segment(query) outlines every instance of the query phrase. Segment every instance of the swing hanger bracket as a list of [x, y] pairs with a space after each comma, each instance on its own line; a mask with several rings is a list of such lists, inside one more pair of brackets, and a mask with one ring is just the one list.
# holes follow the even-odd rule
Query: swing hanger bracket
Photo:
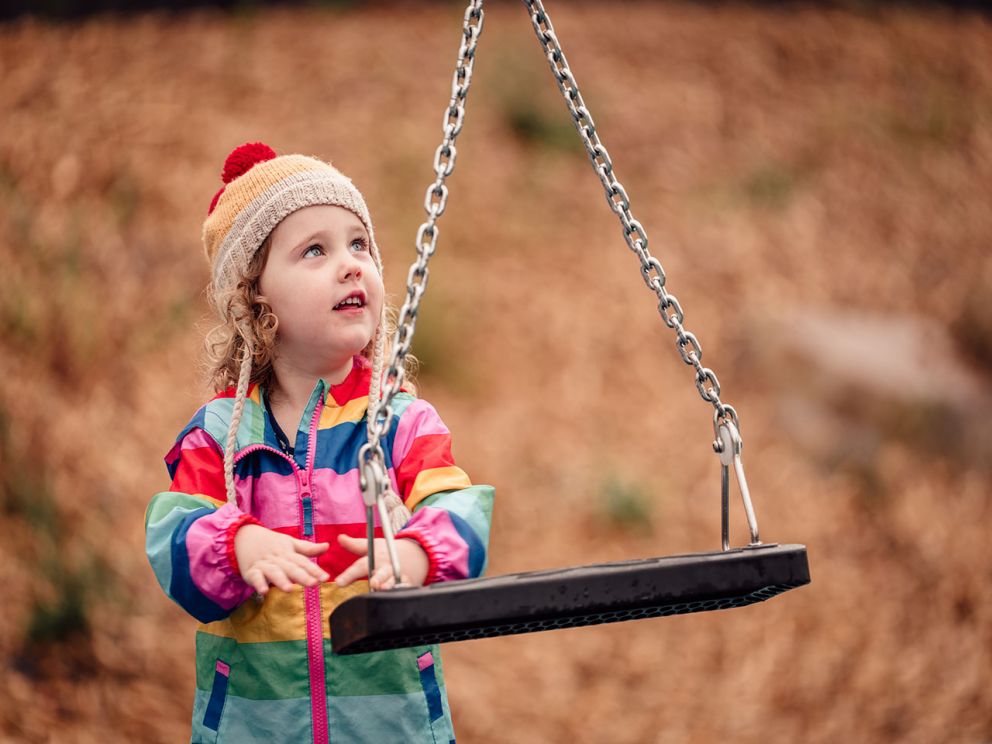
[[359, 465], [359, 483], [364, 503], [367, 508], [374, 508], [377, 500], [383, 492], [383, 483], [385, 479], [385, 472], [371, 445], [367, 443], [361, 447], [358, 455]]
[[730, 484], [729, 469], [733, 467], [747, 518], [751, 539], [748, 547], [756, 547], [761, 545], [756, 517], [753, 508], [741, 457], [743, 442], [737, 426], [732, 419], [721, 420], [715, 412], [714, 421], [717, 437], [713, 444], [714, 451], [718, 454], [721, 464], [721, 497], [722, 549], [727, 552], [730, 548], [729, 539], [729, 496]]
[[402, 574], [388, 512], [385, 502], [385, 495], [389, 486], [388, 475], [381, 459], [381, 447], [373, 447], [372, 442], [368, 442], [359, 449], [359, 482], [366, 511], [368, 573], [370, 580], [375, 570], [375, 538], [374, 525], [377, 512], [386, 542], [387, 551], [397, 588], [405, 586], [402, 580]]

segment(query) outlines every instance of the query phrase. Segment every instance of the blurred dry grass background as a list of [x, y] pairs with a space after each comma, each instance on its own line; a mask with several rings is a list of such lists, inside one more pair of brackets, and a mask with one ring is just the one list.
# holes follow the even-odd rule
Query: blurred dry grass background
[[[550, 3], [554, 24], [623, 183], [724, 391], [741, 414], [749, 480], [764, 540], [807, 544], [814, 583], [764, 604], [733, 611], [465, 643], [445, 648], [446, 673], [460, 742], [992, 742], [992, 566], [989, 414], [992, 410], [992, 30], [987, 17], [927, 10], [842, 11], [643, 3]], [[142, 514], [151, 495], [168, 484], [161, 456], [206, 393], [195, 362], [206, 317], [200, 227], [226, 152], [249, 139], [329, 158], [364, 190], [387, 259], [387, 289], [400, 298], [451, 81], [462, 9], [447, 5], [108, 17], [57, 26], [26, 20], [0, 26], [0, 582], [0, 740], [33, 742], [182, 741], [189, 737], [194, 623], [161, 595], [143, 555]], [[498, 486], [490, 573], [711, 549], [719, 545], [719, 479], [708, 407], [700, 401], [588, 164], [521, 6], [505, 1], [488, 8], [458, 160], [415, 350], [424, 362], [419, 383], [455, 432], [456, 455], [476, 481]], [[735, 507], [734, 540], [744, 541], [744, 521]]]

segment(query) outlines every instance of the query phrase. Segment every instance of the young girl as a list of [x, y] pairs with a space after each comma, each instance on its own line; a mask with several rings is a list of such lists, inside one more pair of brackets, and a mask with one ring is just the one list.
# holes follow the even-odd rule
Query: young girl
[[[225, 163], [222, 187], [211, 203], [202, 234], [213, 275], [208, 294], [222, 321], [208, 339], [216, 395], [193, 416], [165, 458], [172, 482], [168, 491], [154, 495], [146, 515], [146, 551], [160, 585], [171, 598], [201, 622], [196, 635], [197, 684], [192, 719], [192, 742], [448, 742], [454, 739], [438, 647], [428, 646], [340, 657], [331, 651], [328, 617], [340, 602], [369, 589], [365, 513], [359, 482], [357, 453], [368, 437], [367, 404], [379, 395], [387, 343], [381, 261], [365, 200], [351, 181], [328, 163], [302, 155], [277, 156], [268, 146], [256, 142], [235, 149]], [[472, 483], [452, 459], [448, 430], [430, 403], [401, 391], [393, 400], [394, 419], [383, 445], [394, 496], [388, 501], [391, 521], [406, 522], [395, 538], [405, 581], [415, 585], [480, 576], [485, 568], [493, 489]], [[373, 588], [388, 589], [394, 581], [382, 538], [377, 538]]]

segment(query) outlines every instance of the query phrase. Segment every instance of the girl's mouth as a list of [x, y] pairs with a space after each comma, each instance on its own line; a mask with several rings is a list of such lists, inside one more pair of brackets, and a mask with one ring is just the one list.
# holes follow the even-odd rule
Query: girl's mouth
[[333, 307], [334, 311], [355, 311], [363, 309], [365, 305], [364, 299], [360, 293], [354, 293]]

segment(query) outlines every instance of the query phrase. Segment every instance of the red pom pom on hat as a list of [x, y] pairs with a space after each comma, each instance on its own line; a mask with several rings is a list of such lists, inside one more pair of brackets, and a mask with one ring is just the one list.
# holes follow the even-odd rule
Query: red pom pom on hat
[[221, 177], [225, 185], [215, 194], [208, 208], [208, 215], [213, 212], [220, 197], [223, 193], [226, 185], [249, 170], [256, 164], [276, 158], [277, 154], [272, 148], [261, 142], [245, 143], [234, 149], [226, 159]]
[[255, 164], [277, 158], [275, 151], [266, 144], [259, 142], [242, 144], [231, 152], [225, 162], [221, 180], [226, 184], [245, 173]]

